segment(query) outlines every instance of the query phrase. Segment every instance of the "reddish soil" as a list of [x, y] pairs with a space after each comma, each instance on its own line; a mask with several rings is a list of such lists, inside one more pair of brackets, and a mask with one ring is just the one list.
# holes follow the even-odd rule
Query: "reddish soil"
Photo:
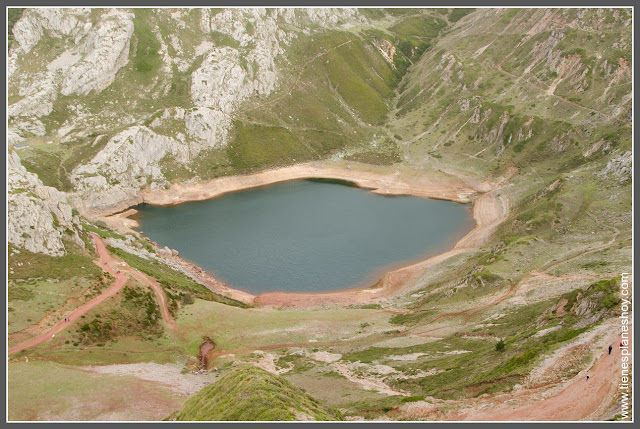
[[68, 321], [62, 320], [52, 327], [48, 332], [30, 340], [13, 347], [8, 350], [9, 355], [50, 340], [58, 333], [66, 329], [73, 323], [90, 310], [116, 294], [122, 290], [128, 278], [123, 272], [117, 273], [115, 268], [113, 268], [114, 261], [102, 241], [98, 237], [93, 235], [99, 257], [99, 261], [98, 265], [105, 271], [109, 272], [116, 279], [110, 287], [101, 294], [75, 309], [66, 317]]
[[98, 265], [105, 271], [114, 276], [115, 280], [111, 286], [101, 294], [71, 311], [65, 318], [69, 321], [61, 320], [51, 328], [46, 333], [13, 347], [8, 350], [9, 355], [50, 340], [58, 333], [66, 329], [83, 315], [109, 298], [114, 296], [121, 291], [129, 278], [126, 274], [130, 275], [137, 278], [150, 286], [154, 292], [160, 306], [161, 312], [163, 318], [171, 328], [176, 328], [175, 322], [172, 318], [168, 310], [164, 293], [161, 287], [152, 279], [142, 273], [127, 266], [112, 257], [101, 238], [92, 233], [99, 257]]
[[[142, 191], [139, 196], [140, 200], [151, 204], [170, 205], [213, 198], [231, 192], [263, 186], [283, 181], [310, 178], [324, 178], [350, 181], [358, 186], [382, 195], [410, 195], [468, 203], [472, 197], [480, 194], [473, 207], [476, 228], [456, 244], [455, 248], [445, 253], [413, 265], [389, 272], [375, 285], [369, 288], [322, 293], [293, 293], [275, 292], [262, 294], [256, 297], [233, 289], [198, 272], [198, 268], [178, 258], [173, 258], [199, 277], [213, 291], [243, 302], [263, 306], [307, 307], [320, 305], [352, 303], [359, 304], [375, 302], [396, 295], [427, 268], [450, 257], [483, 244], [508, 214], [510, 203], [508, 197], [497, 194], [496, 190], [504, 185], [500, 179], [494, 183], [485, 182], [479, 183], [468, 178], [456, 178], [440, 175], [424, 175], [378, 172], [322, 166], [307, 163], [271, 170], [249, 175], [224, 177], [201, 183], [175, 184], [166, 190]], [[128, 217], [135, 214], [135, 210], [128, 210], [106, 217], [104, 213], [88, 213], [98, 216], [116, 230], [137, 234], [132, 228], [138, 224]]]
[[[601, 355], [594, 363], [589, 370], [576, 376], [565, 385], [560, 392], [541, 400], [530, 399], [525, 405], [515, 406], [505, 405], [504, 398], [497, 398], [492, 407], [484, 409], [448, 413], [446, 420], [466, 420], [481, 421], [485, 420], [506, 421], [530, 421], [534, 420], [559, 421], [598, 420], [609, 408], [615, 399], [621, 368], [621, 350], [617, 345], [620, 340], [619, 334], [614, 333], [609, 336], [607, 343], [615, 345], [610, 356], [605, 348]], [[533, 395], [526, 391], [521, 395], [516, 394], [511, 397], [524, 399]], [[590, 378], [586, 379], [587, 373]]]

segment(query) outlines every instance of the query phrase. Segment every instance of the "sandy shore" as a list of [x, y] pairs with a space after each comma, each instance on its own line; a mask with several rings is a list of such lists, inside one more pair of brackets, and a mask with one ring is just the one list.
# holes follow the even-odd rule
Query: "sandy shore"
[[484, 183], [466, 182], [456, 178], [433, 174], [411, 175], [398, 172], [386, 173], [360, 169], [323, 166], [306, 163], [266, 171], [255, 174], [223, 177], [200, 183], [188, 184], [174, 184], [168, 189], [142, 191], [139, 195], [144, 202], [156, 205], [171, 205], [191, 201], [198, 201], [213, 198], [231, 192], [263, 186], [284, 181], [311, 178], [323, 178], [349, 181], [360, 187], [372, 190], [375, 193], [391, 195], [411, 195], [466, 203], [470, 201], [470, 197], [476, 193], [490, 190], [490, 186]]
[[[349, 303], [361, 304], [375, 302], [400, 293], [426, 269], [451, 257], [485, 244], [500, 223], [507, 217], [510, 207], [510, 199], [500, 193], [504, 180], [493, 182], [478, 182], [435, 173], [389, 171], [338, 167], [317, 165], [306, 163], [252, 174], [218, 178], [206, 182], [187, 184], [174, 184], [168, 189], [140, 191], [139, 199], [146, 203], [156, 205], [173, 205], [191, 201], [199, 201], [214, 198], [231, 192], [259, 187], [285, 181], [312, 178], [319, 178], [349, 181], [374, 193], [386, 195], [409, 195], [454, 201], [462, 203], [473, 202], [473, 215], [476, 227], [456, 243], [453, 249], [415, 264], [388, 272], [372, 287], [322, 293], [304, 293], [270, 292], [255, 296], [231, 288], [210, 276], [200, 268], [190, 262], [175, 258], [213, 291], [246, 302], [261, 306], [289, 306], [304, 307], [330, 304]], [[125, 233], [138, 233], [132, 229], [138, 226], [136, 220], [129, 218], [137, 212], [133, 208], [121, 213], [99, 217], [112, 228]]]

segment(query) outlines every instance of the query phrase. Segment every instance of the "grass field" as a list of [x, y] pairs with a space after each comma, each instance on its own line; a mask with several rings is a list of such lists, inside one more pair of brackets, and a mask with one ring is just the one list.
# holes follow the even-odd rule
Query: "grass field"
[[160, 420], [166, 416], [167, 410], [178, 409], [186, 398], [175, 393], [160, 383], [142, 380], [133, 376], [123, 376], [91, 373], [80, 368], [70, 367], [53, 362], [23, 361], [8, 363], [8, 387], [10, 391], [8, 419], [12, 421], [19, 420], [76, 420], [80, 421], [123, 420]]

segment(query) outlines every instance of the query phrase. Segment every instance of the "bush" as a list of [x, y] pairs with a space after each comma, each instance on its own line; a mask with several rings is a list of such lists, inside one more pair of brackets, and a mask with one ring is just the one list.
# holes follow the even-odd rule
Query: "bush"
[[496, 351], [497, 351], [501, 352], [505, 350], [505, 344], [503, 340], [500, 340], [495, 346]]
[[194, 303], [195, 302], [193, 297], [189, 294], [183, 294], [181, 298], [183, 306], [184, 305], [189, 305]]

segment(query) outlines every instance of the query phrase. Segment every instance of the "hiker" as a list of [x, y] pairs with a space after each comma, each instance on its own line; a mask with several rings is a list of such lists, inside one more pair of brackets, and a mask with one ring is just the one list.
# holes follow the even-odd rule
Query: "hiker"
[[612, 351], [612, 348], [611, 344], [608, 348], [608, 354], [610, 355]]
[[590, 377], [588, 374], [586, 377], [587, 382], [588, 381]]

